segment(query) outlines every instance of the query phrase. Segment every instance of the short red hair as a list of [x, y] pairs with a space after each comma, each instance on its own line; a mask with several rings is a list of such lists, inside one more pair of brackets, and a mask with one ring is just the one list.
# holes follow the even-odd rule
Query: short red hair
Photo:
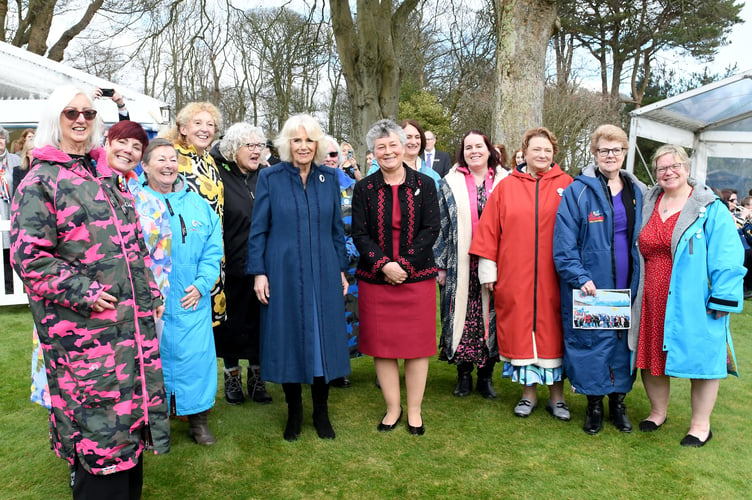
[[123, 139], [134, 139], [142, 143], [143, 150], [145, 150], [149, 142], [148, 136], [139, 123], [128, 120], [124, 120], [117, 123], [108, 130], [108, 142]]

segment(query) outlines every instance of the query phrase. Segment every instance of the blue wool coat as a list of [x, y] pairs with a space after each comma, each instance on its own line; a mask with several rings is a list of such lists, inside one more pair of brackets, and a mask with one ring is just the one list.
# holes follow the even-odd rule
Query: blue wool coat
[[[565, 191], [558, 209], [554, 233], [554, 262], [560, 278], [561, 298], [561, 312], [563, 324], [564, 346], [563, 366], [575, 392], [589, 395], [600, 395], [630, 392], [634, 381], [627, 330], [575, 329], [572, 320], [572, 292], [591, 280], [598, 289], [616, 289], [615, 258], [613, 245], [614, 229], [614, 212], [611, 198], [607, 193], [605, 183], [596, 176], [596, 168], [590, 164]], [[645, 185], [627, 171], [620, 171], [623, 182], [631, 184], [635, 199], [634, 211], [635, 215], [630, 244], [631, 259], [630, 286], [633, 304], [637, 294], [640, 275], [640, 259], [637, 242], [642, 216], [642, 202]], [[639, 317], [632, 316], [632, 322], [638, 321]]]
[[[304, 189], [298, 168], [289, 163], [282, 162], [263, 170], [259, 175], [248, 247], [247, 274], [266, 275], [269, 281], [269, 305], [261, 305], [261, 331], [260, 348], [261, 376], [266, 380], [277, 383], [313, 383], [316, 353], [320, 347], [325, 381], [347, 375], [350, 371], [343, 293], [340, 273], [348, 268], [340, 206], [340, 185], [335, 169], [313, 164]], [[318, 330], [319, 346], [313, 345]]]
[[[175, 394], [176, 415], [192, 415], [213, 407], [217, 388], [216, 358], [212, 324], [212, 308], [211, 291], [219, 276], [223, 249], [221, 224], [218, 216], [206, 200], [196, 193], [187, 190], [181, 176], [174, 193], [160, 194], [148, 187], [143, 188], [146, 193], [162, 200], [166, 206], [172, 235], [170, 254], [172, 262], [172, 268], [169, 275], [170, 291], [166, 299], [163, 330], [160, 346], [165, 384], [168, 397]], [[180, 300], [186, 294], [185, 289], [193, 284], [202, 295], [195, 310], [181, 308]]]
[[[743, 280], [746, 270], [743, 265], [744, 252], [733, 220], [727, 208], [707, 186], [690, 181], [694, 188], [679, 216], [671, 240], [673, 263], [664, 326], [664, 350], [667, 354], [665, 375], [683, 378], [717, 379], [727, 377], [727, 354], [736, 364], [729, 324], [729, 315], [718, 318], [707, 311], [740, 312], [743, 308]], [[643, 228], [650, 218], [662, 189], [656, 185], [646, 194], [643, 206]], [[640, 304], [643, 291], [642, 286], [638, 293]], [[630, 338], [630, 345], [638, 340]]]

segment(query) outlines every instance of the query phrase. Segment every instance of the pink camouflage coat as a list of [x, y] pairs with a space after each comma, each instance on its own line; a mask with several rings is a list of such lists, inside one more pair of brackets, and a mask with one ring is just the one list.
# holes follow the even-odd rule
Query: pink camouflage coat
[[[12, 204], [12, 262], [25, 284], [43, 352], [51, 399], [50, 432], [53, 450], [71, 465], [78, 459], [86, 470], [94, 474], [110, 474], [135, 467], [144, 448], [150, 445], [157, 454], [169, 451], [168, 412], [153, 312], [163, 302], [148, 265], [149, 255], [142, 238], [132, 199], [121, 177], [107, 167], [104, 150], [98, 148], [91, 151], [96, 177], [91, 174], [80, 157], [73, 158], [50, 146], [34, 150], [34, 165], [19, 187]], [[115, 310], [93, 313], [92, 306], [104, 291], [117, 298]]]

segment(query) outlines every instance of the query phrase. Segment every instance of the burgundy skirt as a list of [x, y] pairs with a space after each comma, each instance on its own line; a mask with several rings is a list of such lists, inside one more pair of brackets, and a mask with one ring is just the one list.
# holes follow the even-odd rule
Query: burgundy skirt
[[373, 357], [395, 359], [410, 359], [430, 357], [437, 354], [436, 323], [436, 282], [432, 279], [398, 285], [376, 284], [360, 281], [358, 303], [360, 318], [360, 352]]

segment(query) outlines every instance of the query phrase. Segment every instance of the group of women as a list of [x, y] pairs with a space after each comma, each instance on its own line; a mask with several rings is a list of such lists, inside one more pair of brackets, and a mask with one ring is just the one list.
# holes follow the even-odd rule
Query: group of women
[[[169, 450], [168, 414], [188, 416], [190, 436], [200, 445], [216, 442], [206, 421], [216, 393], [216, 355], [225, 358], [225, 399], [234, 404], [244, 401], [239, 359], [248, 359], [248, 394], [255, 402], [270, 402], [263, 380], [282, 384], [288, 411], [283, 437], [292, 442], [303, 432], [302, 384], [311, 385], [313, 425], [321, 439], [336, 438], [328, 409], [329, 386], [349, 375], [349, 338], [357, 337], [359, 352], [372, 357], [386, 407], [377, 431], [392, 431], [403, 417], [399, 360], [404, 360], [408, 433], [424, 435], [422, 404], [430, 358], [436, 354], [436, 281], [441, 291], [440, 358], [457, 366], [456, 397], [472, 392], [472, 370], [477, 369], [476, 390], [485, 398], [497, 397], [491, 380], [496, 362], [503, 362], [503, 374], [524, 387], [513, 414], [527, 418], [538, 405], [537, 384], [550, 387], [546, 408], [557, 420], [571, 419], [562, 388], [565, 376], [588, 401], [583, 430], [592, 435], [602, 430], [604, 396], [609, 395], [609, 420], [622, 432], [631, 432], [625, 401], [639, 367], [652, 411], [638, 426], [645, 433], [659, 429], [666, 420], [671, 376], [692, 379], [692, 420], [681, 445], [699, 447], [712, 438], [710, 419], [720, 380], [735, 366], [727, 314], [742, 310], [742, 249], [729, 213], [708, 188], [689, 178], [689, 159], [681, 147], [663, 146], [652, 160], [658, 183], [650, 190], [621, 168], [628, 147], [625, 133], [609, 124], [596, 129], [590, 145], [594, 160], [574, 181], [553, 160], [558, 148], [555, 136], [545, 128], [530, 129], [523, 138], [521, 163], [507, 175], [497, 149], [482, 132], [466, 133], [454, 166], [442, 182], [420, 171], [419, 155], [425, 139], [418, 123], [379, 120], [365, 137], [379, 169], [357, 182], [342, 171], [342, 152], [311, 115], [296, 115], [287, 120], [275, 141], [282, 162], [259, 169], [266, 138], [260, 129], [236, 123], [213, 152], [208, 152], [222, 121], [213, 105], [195, 102], [182, 109], [168, 138], [149, 141], [140, 125], [124, 120], [110, 129], [104, 150], [98, 146], [103, 129], [89, 95], [71, 86], [54, 91], [35, 136], [34, 167], [19, 186], [12, 208], [12, 260], [28, 291], [48, 374], [53, 448], [72, 467], [74, 495], [103, 497], [116, 491], [138, 498], [142, 482], [142, 452], [149, 446], [157, 453]], [[573, 291], [589, 296], [608, 289], [630, 290], [632, 329], [577, 329], [572, 320]], [[345, 310], [347, 294], [353, 321], [348, 329]], [[144, 167], [142, 179], [131, 172], [140, 161]]]

